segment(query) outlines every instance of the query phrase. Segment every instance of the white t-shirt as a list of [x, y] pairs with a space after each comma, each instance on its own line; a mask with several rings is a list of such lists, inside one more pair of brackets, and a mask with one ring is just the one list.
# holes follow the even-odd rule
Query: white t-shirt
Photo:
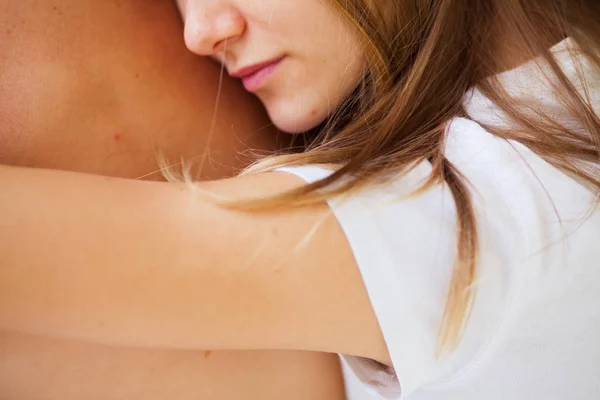
[[[456, 219], [453, 198], [447, 186], [439, 185], [417, 196], [407, 197], [430, 174], [431, 166], [424, 162], [407, 175], [385, 186], [365, 190], [350, 200], [329, 202], [351, 247], [390, 352], [394, 368], [386, 368], [372, 361], [349, 357], [342, 357], [353, 374], [347, 374], [348, 395], [351, 400], [373, 399], [372, 391], [384, 398], [415, 400], [600, 400], [600, 211], [593, 209], [594, 193], [588, 188], [547, 163], [523, 145], [499, 139], [484, 129], [481, 124], [507, 124], [506, 118], [476, 89], [466, 97], [465, 104], [470, 118], [457, 118], [448, 126], [446, 156], [470, 182], [479, 231], [480, 247], [475, 301], [465, 334], [456, 352], [440, 359], [435, 356], [436, 341], [455, 255]], [[533, 62], [498, 76], [511, 94], [530, 99], [559, 118], [566, 118], [549, 85]], [[567, 51], [573, 43], [566, 40], [553, 49], [565, 72], [577, 82], [577, 69]], [[331, 172], [321, 167], [307, 166], [283, 169], [312, 183]], [[593, 105], [600, 106], [600, 78], [586, 70]]]

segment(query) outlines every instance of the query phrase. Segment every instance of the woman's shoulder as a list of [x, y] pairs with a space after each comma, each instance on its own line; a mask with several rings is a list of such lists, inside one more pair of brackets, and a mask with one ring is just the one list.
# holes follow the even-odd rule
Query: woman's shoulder
[[[460, 172], [470, 191], [477, 222], [480, 245], [478, 264], [478, 295], [464, 343], [448, 363], [439, 363], [436, 357], [437, 322], [441, 314], [456, 257], [457, 215], [452, 194], [447, 185], [441, 183], [423, 191], [416, 191], [432, 173], [432, 166], [426, 161], [382, 185], [372, 185], [351, 197], [330, 199], [329, 204], [344, 232], [362, 276], [394, 362], [395, 371], [406, 393], [428, 380], [450, 376], [465, 367], [480, 353], [507, 315], [507, 302], [528, 277], [530, 271], [539, 272], [542, 258], [531, 256], [540, 252], [561, 234], [558, 211], [568, 218], [590, 207], [591, 193], [577, 182], [549, 164], [521, 144], [496, 137], [481, 124], [469, 118], [456, 118], [449, 123], [447, 131], [446, 157]], [[312, 183], [331, 174], [331, 168], [320, 166], [306, 166], [282, 169]], [[360, 374], [365, 373], [354, 358], [348, 362]], [[373, 371], [369, 379], [382, 376], [381, 371]]]

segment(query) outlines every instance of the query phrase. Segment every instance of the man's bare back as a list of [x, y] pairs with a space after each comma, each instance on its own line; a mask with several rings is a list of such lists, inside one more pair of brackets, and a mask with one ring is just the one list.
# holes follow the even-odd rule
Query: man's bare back
[[[162, 0], [114, 0], [98, 1], [55, 0], [47, 3], [30, 0], [5, 0], [0, 10], [0, 122], [0, 161], [132, 177], [144, 175], [156, 168], [156, 149], [175, 160], [200, 156], [206, 150], [212, 126], [209, 150], [213, 163], [207, 164], [204, 178], [214, 178], [232, 174], [250, 160], [237, 154], [247, 149], [271, 150], [275, 148], [277, 136], [258, 101], [242, 90], [238, 83], [226, 78], [221, 81], [219, 67], [188, 52], [184, 46], [178, 14], [171, 2]], [[218, 107], [216, 102], [220, 85], [222, 86]]]
[[[218, 110], [215, 106], [220, 82], [218, 67], [187, 52], [182, 41], [180, 24], [174, 5], [165, 0], [59, 0], [44, 2], [32, 0], [4, 0], [0, 8], [0, 163], [56, 168], [132, 178], [159, 179], [156, 160], [159, 153], [173, 161], [195, 158], [202, 166], [201, 178], [218, 178], [232, 175], [252, 159], [243, 155], [248, 149], [269, 151], [278, 148], [278, 138], [257, 102], [226, 77], [223, 81]], [[344, 397], [337, 356], [310, 353], [278, 352], [217, 352], [119, 348], [0, 332], [0, 398], [8, 400], [215, 399], [334, 399]]]

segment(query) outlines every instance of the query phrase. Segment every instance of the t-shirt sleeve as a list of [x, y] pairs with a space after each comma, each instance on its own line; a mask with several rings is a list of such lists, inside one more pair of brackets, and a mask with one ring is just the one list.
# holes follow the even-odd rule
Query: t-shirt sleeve
[[[416, 195], [412, 193], [430, 175], [431, 165], [424, 163], [400, 179], [389, 184], [368, 188], [347, 200], [331, 199], [329, 205], [336, 217], [349, 243], [390, 353], [394, 368], [388, 368], [373, 361], [341, 355], [343, 359], [361, 381], [384, 398], [399, 398], [408, 394], [440, 375], [440, 364], [436, 356], [436, 342], [454, 258], [456, 230], [456, 222], [453, 199], [446, 187], [441, 185]], [[327, 176], [331, 172], [323, 167], [307, 166], [279, 169], [300, 177], [308, 182], [314, 182]]]
[[[351, 248], [391, 357], [393, 369], [369, 360], [341, 355], [342, 359], [364, 385], [384, 398], [399, 399], [421, 390], [436, 390], [455, 384], [477, 366], [488, 348], [492, 347], [501, 325], [510, 315], [510, 300], [524, 275], [522, 265], [530, 256], [528, 231], [537, 229], [535, 217], [541, 200], [533, 195], [532, 188], [538, 183], [527, 162], [513, 144], [494, 137], [472, 121], [458, 118], [450, 125], [446, 154], [467, 180], [477, 226], [478, 247], [476, 279], [471, 288], [476, 293], [462, 337], [456, 348], [438, 358], [437, 343], [452, 273], [456, 260], [457, 236], [457, 217], [454, 199], [447, 185], [439, 184], [416, 192], [432, 173], [432, 166], [424, 161], [408, 173], [380, 184], [375, 184], [348, 198], [332, 198], [328, 202]], [[329, 175], [332, 171], [318, 165], [280, 169], [313, 183]], [[548, 202], [541, 189], [538, 196]]]

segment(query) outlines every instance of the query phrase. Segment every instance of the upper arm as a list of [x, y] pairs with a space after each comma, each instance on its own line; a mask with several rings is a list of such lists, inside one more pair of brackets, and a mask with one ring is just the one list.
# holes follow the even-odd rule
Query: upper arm
[[337, 221], [325, 204], [295, 209], [256, 213], [239, 212], [220, 207], [201, 194], [205, 189], [230, 197], [251, 192], [264, 196], [301, 184], [298, 177], [281, 173], [272, 173], [203, 184], [196, 190], [177, 185], [116, 180], [79, 175], [12, 169], [4, 173], [0, 201], [4, 221], [1, 234], [0, 257], [7, 262], [0, 281], [0, 324], [6, 328], [119, 343], [173, 347], [213, 349], [299, 349], [352, 354], [389, 362], [389, 356], [351, 250]]

